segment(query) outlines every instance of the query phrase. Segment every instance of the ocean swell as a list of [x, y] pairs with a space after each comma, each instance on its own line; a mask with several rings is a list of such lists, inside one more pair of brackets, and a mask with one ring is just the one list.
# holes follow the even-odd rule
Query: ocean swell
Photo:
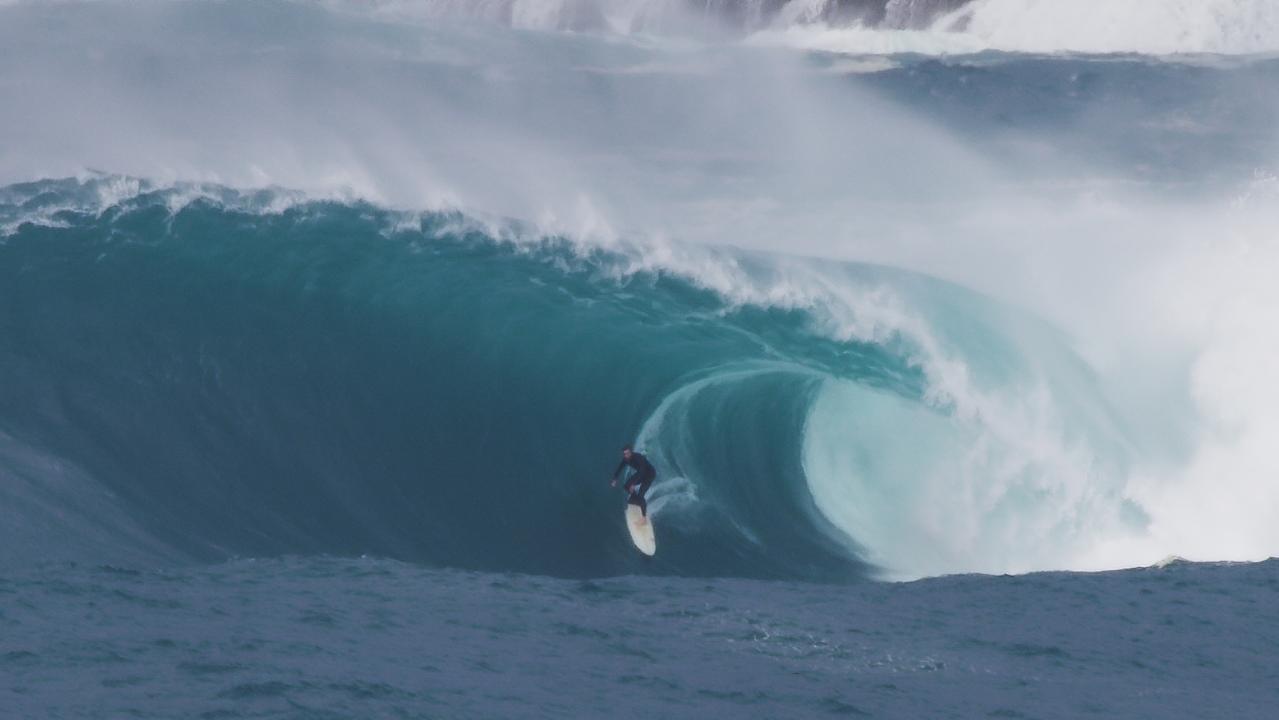
[[[1101, 533], [1136, 529], [1113, 482], [1125, 452], [1097, 390], [1053, 333], [970, 292], [925, 277], [870, 265], [833, 265], [726, 249], [647, 245], [585, 246], [506, 223], [453, 214], [396, 212], [353, 201], [312, 201], [280, 191], [240, 192], [217, 186], [166, 186], [113, 176], [19, 184], [0, 191], [0, 216], [10, 229], [0, 248], [0, 361], [4, 376], [0, 432], [77, 470], [90, 496], [110, 497], [132, 546], [141, 527], [156, 555], [202, 558], [283, 553], [372, 553], [454, 566], [582, 576], [641, 570], [617, 519], [622, 498], [605, 483], [620, 444], [636, 439], [662, 473], [652, 495], [663, 549], [652, 568], [661, 572], [845, 578], [870, 567], [902, 577], [958, 569], [1022, 569], [1059, 561]], [[965, 526], [930, 549], [928, 515], [945, 505]], [[1016, 553], [989, 552], [1013, 530], [999, 518], [1022, 517]], [[1069, 519], [1096, 506], [1107, 510], [1081, 526]], [[56, 523], [42, 555], [59, 556]], [[949, 490], [934, 483], [956, 468]], [[18, 473], [6, 452], [6, 478]], [[1044, 525], [1026, 533], [1028, 516]]]

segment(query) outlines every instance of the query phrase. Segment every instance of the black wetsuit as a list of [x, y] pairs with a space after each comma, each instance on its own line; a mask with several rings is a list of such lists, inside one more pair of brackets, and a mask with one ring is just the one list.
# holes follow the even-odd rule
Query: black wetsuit
[[628, 466], [634, 470], [635, 474], [627, 481], [626, 488], [629, 493], [628, 504], [638, 505], [645, 516], [647, 515], [647, 507], [644, 495], [656, 477], [656, 472], [652, 465], [642, 454], [632, 451], [630, 459], [623, 459], [613, 474], [614, 479]]

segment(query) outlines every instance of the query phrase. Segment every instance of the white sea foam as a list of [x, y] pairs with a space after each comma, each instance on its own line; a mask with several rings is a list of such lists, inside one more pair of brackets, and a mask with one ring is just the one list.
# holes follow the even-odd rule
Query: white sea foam
[[965, 54], [989, 50], [1036, 53], [1138, 53], [1156, 55], [1207, 53], [1224, 54], [1254, 54], [1279, 52], [1279, 4], [1264, 0], [1075, 0], [1069, 3], [1052, 0], [975, 0], [961, 9], [939, 17], [925, 28], [913, 29], [856, 25], [839, 26], [822, 22], [785, 24], [762, 29], [755, 34], [754, 41], [853, 54], [919, 53], [932, 55]]
[[728, 29], [756, 33], [756, 40], [860, 54], [902, 53], [949, 54], [994, 50], [1040, 53], [1062, 52], [1171, 54], [1186, 53], [1252, 54], [1279, 51], [1279, 5], [1268, 0], [974, 0], [967, 3], [918, 2], [886, 0], [879, 11], [850, 12], [834, 0], [790, 0], [786, 2], [725, 2], [686, 0], [452, 0], [351, 2], [328, 0], [327, 6], [395, 21], [424, 24], [463, 19], [537, 30], [567, 30], [686, 35]]

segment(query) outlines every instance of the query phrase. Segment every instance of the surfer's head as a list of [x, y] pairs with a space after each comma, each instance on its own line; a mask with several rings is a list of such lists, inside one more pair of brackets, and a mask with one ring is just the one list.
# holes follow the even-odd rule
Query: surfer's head
[[628, 459], [632, 456], [633, 449], [632, 445], [628, 444], [622, 448], [622, 454], [623, 458]]

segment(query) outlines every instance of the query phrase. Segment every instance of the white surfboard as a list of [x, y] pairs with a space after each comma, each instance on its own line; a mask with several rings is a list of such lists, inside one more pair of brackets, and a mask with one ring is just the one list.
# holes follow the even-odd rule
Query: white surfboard
[[639, 550], [646, 555], [653, 556], [656, 550], [655, 536], [652, 523], [642, 512], [638, 505], [628, 504], [626, 508], [626, 520], [632, 541]]

